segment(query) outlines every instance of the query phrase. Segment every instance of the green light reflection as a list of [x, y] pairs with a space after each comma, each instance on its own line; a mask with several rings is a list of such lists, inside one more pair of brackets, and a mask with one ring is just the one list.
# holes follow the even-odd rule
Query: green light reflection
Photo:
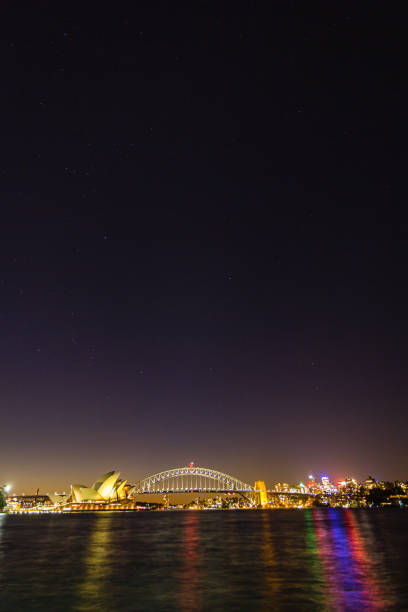
[[318, 543], [315, 531], [314, 522], [312, 515], [312, 511], [309, 509], [305, 509], [304, 512], [306, 524], [306, 544], [308, 556], [308, 566], [311, 576], [311, 588], [313, 592], [316, 603], [320, 606], [322, 610], [327, 609], [329, 604], [327, 594], [324, 587], [325, 583], [323, 575], [323, 570], [318, 547]]

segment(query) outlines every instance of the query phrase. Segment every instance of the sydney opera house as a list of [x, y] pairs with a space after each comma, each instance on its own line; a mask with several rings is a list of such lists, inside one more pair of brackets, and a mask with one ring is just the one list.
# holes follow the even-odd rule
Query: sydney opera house
[[135, 487], [124, 480], [119, 478], [119, 472], [111, 471], [101, 476], [90, 486], [82, 484], [75, 484], [71, 485], [71, 495], [66, 498], [63, 509], [67, 511], [123, 510], [135, 510], [142, 509], [147, 506], [157, 506], [162, 505], [157, 503], [149, 504], [141, 502], [137, 502], [133, 499], [129, 499], [129, 493]]
[[103, 475], [95, 481], [91, 487], [81, 484], [75, 484], [71, 486], [72, 503], [97, 502], [103, 502], [107, 503], [112, 502], [116, 502], [126, 499], [130, 485], [127, 485], [127, 481], [119, 478], [119, 472], [112, 471]]
[[119, 478], [119, 472], [111, 471], [101, 476], [90, 486], [83, 484], [72, 484], [70, 493], [48, 493], [44, 495], [13, 495], [8, 502], [8, 512], [62, 512], [105, 511], [123, 511], [142, 510], [160, 507], [164, 505], [158, 500], [149, 502], [137, 501], [131, 494], [135, 487], [125, 480]]

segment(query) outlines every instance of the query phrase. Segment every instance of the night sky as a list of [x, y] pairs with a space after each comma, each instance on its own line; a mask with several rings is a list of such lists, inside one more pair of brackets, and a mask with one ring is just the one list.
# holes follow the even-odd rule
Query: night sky
[[394, 8], [377, 2], [300, 3], [194, 2], [100, 4], [64, 11], [71, 3], [32, 2], [24, 9], [5, 2], [0, 43], [1, 86], [0, 399], [1, 403], [0, 478], [19, 492], [66, 490], [71, 482], [91, 484], [99, 474], [115, 468], [131, 482], [158, 471], [195, 462], [247, 480], [300, 482], [310, 473], [329, 475], [333, 481], [346, 476], [407, 479], [407, 310], [406, 114], [404, 50], [405, 24]]

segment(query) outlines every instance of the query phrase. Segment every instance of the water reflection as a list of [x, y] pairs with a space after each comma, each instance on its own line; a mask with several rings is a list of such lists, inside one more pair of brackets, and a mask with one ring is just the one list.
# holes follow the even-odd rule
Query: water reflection
[[278, 566], [272, 538], [272, 532], [270, 522], [270, 513], [266, 511], [262, 513], [262, 553], [265, 576], [265, 594], [266, 600], [270, 603], [275, 600], [280, 587], [280, 577], [278, 573]]
[[362, 610], [382, 610], [389, 609], [390, 603], [382, 592], [380, 579], [375, 573], [375, 568], [366, 551], [358, 522], [352, 510], [331, 510], [313, 510], [314, 529], [318, 553], [320, 558], [324, 576], [324, 582], [323, 586], [326, 606], [330, 609], [342, 611], [349, 610], [354, 612]]
[[319, 555], [318, 542], [316, 533], [314, 527], [312, 513], [309, 509], [305, 510], [306, 532], [306, 543], [308, 563], [308, 569], [311, 576], [311, 587], [314, 596], [313, 599], [320, 606], [324, 604], [328, 610], [330, 607], [330, 601], [328, 596], [328, 592], [324, 592], [323, 587], [323, 572], [321, 560]]
[[[393, 602], [391, 593], [387, 592], [383, 585], [381, 585], [380, 580], [375, 570], [373, 550], [369, 555], [359, 524], [353, 511], [349, 510], [345, 510], [345, 525], [348, 537], [351, 553], [357, 568], [364, 587], [365, 599], [370, 602], [372, 610], [379, 610], [388, 609]], [[366, 520], [365, 514], [358, 516], [362, 517]]]
[[79, 589], [78, 605], [75, 609], [84, 611], [104, 609], [100, 605], [100, 601], [106, 601], [106, 588], [110, 571], [110, 561], [109, 556], [112, 532], [112, 515], [108, 516], [94, 516], [94, 528], [89, 538], [89, 542], [84, 561], [84, 577]]
[[178, 512], [51, 516], [0, 516], [0, 610], [105, 611], [124, 610], [180, 611], [221, 610], [276, 610], [301, 612], [408, 610], [408, 590], [406, 580], [408, 553], [407, 517], [404, 511], [386, 511], [312, 509], [304, 511]]
[[199, 546], [200, 542], [199, 527], [199, 513], [195, 511], [186, 511], [182, 535], [182, 571], [180, 576], [179, 599], [179, 608], [187, 611], [197, 611], [202, 609], [202, 603], [199, 564]]

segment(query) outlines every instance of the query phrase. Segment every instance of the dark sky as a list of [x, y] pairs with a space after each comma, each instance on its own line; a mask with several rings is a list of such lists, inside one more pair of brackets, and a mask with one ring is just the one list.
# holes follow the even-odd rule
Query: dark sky
[[345, 476], [407, 479], [407, 311], [406, 115], [404, 50], [405, 26], [396, 8], [375, 2], [294, 3], [191, 2], [96, 4], [65, 11], [69, 3], [33, 2], [18, 6], [5, 2], [0, 43], [1, 94], [0, 391], [1, 405], [0, 478], [19, 491], [65, 489], [72, 482], [91, 483], [101, 473], [116, 468], [130, 481], [193, 461], [249, 480], [300, 481], [311, 471], [337, 479]]

